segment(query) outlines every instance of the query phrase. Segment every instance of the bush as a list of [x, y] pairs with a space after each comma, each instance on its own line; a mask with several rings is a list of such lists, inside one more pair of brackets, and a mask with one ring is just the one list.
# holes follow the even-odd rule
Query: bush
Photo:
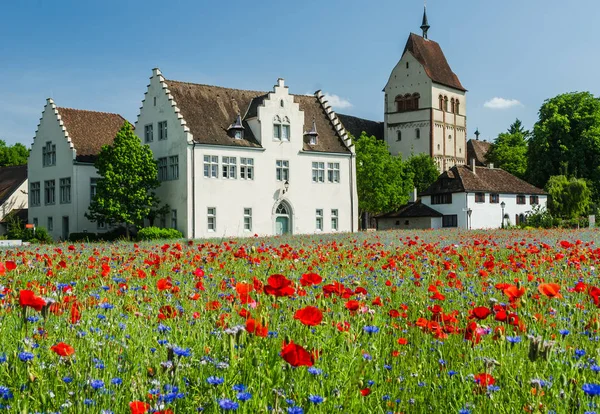
[[96, 233], [80, 232], [76, 233], [71, 233], [69, 236], [69, 241], [72, 242], [90, 242], [97, 241], [99, 237]]
[[98, 233], [97, 236], [97, 241], [106, 241], [108, 242], [120, 240], [126, 240], [126, 232], [125, 227], [120, 226], [109, 231], [104, 233]]
[[532, 211], [527, 214], [526, 221], [522, 226], [526, 226], [536, 228], [544, 228], [548, 229], [551, 228], [558, 227], [560, 223], [560, 220], [552, 216], [552, 214], [544, 207], [538, 205], [533, 207]]
[[6, 235], [7, 239], [16, 240], [21, 240], [25, 242], [38, 243], [53, 243], [53, 239], [44, 227], [39, 227], [35, 229], [28, 229], [24, 227], [24, 223], [19, 220], [16, 216], [11, 216], [7, 218], [7, 231]]
[[178, 239], [183, 238], [183, 234], [176, 229], [170, 228], [147, 227], [139, 230], [137, 236], [139, 241], [145, 240], [170, 239]]

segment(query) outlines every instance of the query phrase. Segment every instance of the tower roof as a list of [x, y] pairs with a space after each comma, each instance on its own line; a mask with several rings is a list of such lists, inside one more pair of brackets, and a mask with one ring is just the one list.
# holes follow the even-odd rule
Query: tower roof
[[426, 6], [425, 5], [422, 23], [421, 28], [423, 32], [423, 36], [426, 40], [428, 37], [428, 35], [427, 34], [430, 27], [429, 23], [428, 22]]
[[457, 89], [462, 91], [466, 91], [455, 73], [451, 69], [439, 44], [431, 40], [426, 39], [411, 32], [403, 53], [410, 52], [423, 66], [429, 78], [434, 82]]

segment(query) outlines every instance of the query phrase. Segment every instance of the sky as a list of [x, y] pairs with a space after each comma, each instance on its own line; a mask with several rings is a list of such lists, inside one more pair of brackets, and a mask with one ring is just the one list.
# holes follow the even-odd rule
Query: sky
[[[0, 33], [0, 140], [31, 146], [46, 99], [51, 96], [58, 106], [119, 113], [133, 123], [136, 119], [153, 67], [159, 67], [167, 79], [269, 92], [279, 77], [284, 77], [291, 93], [303, 94], [322, 89], [337, 112], [375, 120], [383, 120], [383, 87], [401, 55], [410, 32], [419, 33], [423, 9], [423, 0], [315, 0], [293, 1], [134, 0], [72, 1], [23, 0], [2, 2]], [[517, 118], [532, 129], [543, 101], [564, 92], [589, 91], [600, 97], [600, 55], [596, 40], [600, 39], [600, 0], [511, 0], [493, 1], [471, 0], [429, 0], [427, 6], [430, 26], [429, 38], [439, 42], [452, 69], [467, 89], [467, 137], [472, 138], [477, 127], [483, 139], [492, 140]]]

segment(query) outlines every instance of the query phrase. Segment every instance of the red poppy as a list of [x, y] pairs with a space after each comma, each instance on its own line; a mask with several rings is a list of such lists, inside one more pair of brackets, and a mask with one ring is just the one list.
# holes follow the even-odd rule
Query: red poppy
[[143, 414], [147, 413], [151, 406], [147, 403], [140, 401], [134, 401], [129, 403], [130, 411], [131, 409], [131, 414]]
[[281, 353], [281, 357], [287, 362], [291, 365], [295, 367], [302, 366], [313, 366], [314, 361], [314, 357], [300, 345], [294, 344], [292, 340], [291, 342], [286, 344], [284, 340]]
[[345, 303], [346, 310], [347, 309], [351, 311], [355, 311], [359, 309], [360, 305], [360, 304], [358, 301], [354, 300], [350, 300]]
[[371, 389], [369, 388], [363, 388], [365, 389], [361, 389], [360, 392], [362, 395], [363, 396], [367, 396], [371, 393]]
[[322, 312], [318, 308], [310, 306], [306, 307], [295, 312], [294, 319], [298, 320], [303, 324], [309, 326], [315, 326], [319, 325], [322, 321], [323, 317]]
[[178, 313], [176, 308], [173, 307], [169, 305], [164, 305], [159, 309], [159, 313], [158, 318], [162, 320], [169, 319], [176, 317]]
[[551, 298], [562, 298], [562, 296], [559, 292], [561, 287], [557, 284], [553, 283], [543, 283], [538, 286], [538, 291], [545, 296]]
[[22, 307], [32, 307], [37, 311], [41, 311], [44, 306], [46, 305], [46, 301], [42, 298], [37, 296], [30, 290], [20, 290], [19, 302]]
[[319, 275], [315, 273], [306, 273], [308, 274], [303, 274], [300, 280], [300, 284], [303, 286], [317, 285], [321, 283], [324, 279]]
[[13, 261], [6, 261], [6, 269], [10, 271], [14, 270], [17, 267], [15, 262]]
[[71, 324], [76, 324], [81, 318], [81, 313], [79, 309], [79, 305], [76, 303], [71, 304], [70, 319]]
[[489, 308], [485, 307], [477, 307], [473, 309], [471, 317], [478, 318], [476, 319], [482, 320], [486, 319], [492, 312]]
[[263, 287], [265, 293], [279, 297], [286, 296], [292, 296], [295, 292], [295, 288], [291, 287], [292, 281], [288, 279], [283, 275], [279, 274], [275, 274], [270, 276], [267, 281], [267, 285]]
[[250, 318], [246, 321], [246, 330], [248, 333], [252, 333], [260, 337], [267, 337], [268, 333], [268, 327], [266, 324], [264, 325], [254, 319]]
[[485, 388], [490, 385], [491, 385], [495, 384], [495, 380], [494, 377], [489, 374], [485, 373], [481, 373], [474, 376], [475, 381], [480, 387]]
[[162, 278], [157, 281], [157, 287], [159, 291], [162, 291], [171, 289], [173, 286], [171, 279], [172, 278]]
[[402, 345], [406, 345], [408, 344], [408, 340], [405, 338], [399, 338], [397, 341], [398, 344]]
[[596, 306], [600, 307], [600, 288], [592, 286], [589, 290], [589, 294], [592, 298]]
[[63, 342], [61, 342], [51, 347], [50, 349], [58, 355], [62, 357], [66, 357], [71, 355], [75, 353], [75, 351], [73, 347]]

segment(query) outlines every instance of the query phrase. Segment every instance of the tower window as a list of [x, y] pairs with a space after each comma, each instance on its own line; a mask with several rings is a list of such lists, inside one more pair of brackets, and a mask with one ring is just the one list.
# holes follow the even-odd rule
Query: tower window
[[420, 139], [421, 135], [420, 133], [420, 129], [418, 127], [415, 131], [415, 133], [416, 139]]
[[447, 112], [448, 112], [448, 98], [446, 95], [444, 98], [444, 111]]
[[406, 62], [406, 69], [409, 69], [409, 62]]
[[452, 134], [448, 135], [448, 139], [451, 140], [452, 139], [452, 135], [450, 135]]
[[440, 111], [443, 110], [443, 101], [444, 103], [443, 97], [441, 94], [439, 97], [439, 109]]
[[398, 130], [397, 133], [397, 141], [401, 141], [402, 137], [402, 131]]
[[455, 101], [453, 97], [451, 100], [451, 112], [454, 113], [455, 113]]
[[460, 112], [459, 107], [460, 103], [458, 99], [455, 102], [455, 112], [456, 114], [460, 114]]

